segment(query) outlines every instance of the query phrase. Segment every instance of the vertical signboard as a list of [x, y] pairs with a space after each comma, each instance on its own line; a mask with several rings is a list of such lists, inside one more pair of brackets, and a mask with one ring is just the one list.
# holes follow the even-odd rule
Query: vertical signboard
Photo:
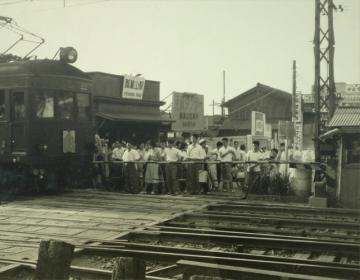
[[197, 131], [201, 131], [205, 130], [204, 105], [204, 96], [199, 94], [189, 93], [173, 92], [172, 99], [172, 118], [176, 121], [172, 125], [172, 130], [175, 131], [192, 132]]
[[293, 120], [294, 124], [295, 135], [294, 136], [294, 144], [298, 149], [302, 149], [303, 135], [303, 123], [302, 104], [302, 94], [299, 92], [297, 92], [295, 98], [295, 107], [294, 105], [295, 112]]
[[295, 128], [294, 145], [295, 146], [300, 150], [302, 149], [303, 137], [303, 123], [301, 122], [295, 122], [294, 126]]
[[252, 111], [251, 114], [251, 135], [260, 136], [265, 136], [266, 124], [266, 117], [264, 113], [260, 112]]
[[136, 99], [140, 100], [143, 98], [143, 94], [145, 85], [145, 80], [144, 78], [140, 76], [124, 75], [124, 77], [122, 95], [123, 98], [132, 99]]

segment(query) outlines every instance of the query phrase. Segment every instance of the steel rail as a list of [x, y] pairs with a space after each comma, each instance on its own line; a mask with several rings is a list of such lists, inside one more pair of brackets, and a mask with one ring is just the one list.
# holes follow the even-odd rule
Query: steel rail
[[137, 231], [131, 231], [129, 234], [129, 240], [133, 241], [134, 240], [155, 241], [153, 240], [170, 241], [197, 242], [201, 241], [205, 243], [212, 242], [210, 243], [225, 244], [245, 244], [249, 246], [273, 249], [273, 248], [288, 249], [294, 249], [307, 250], [313, 252], [334, 252], [344, 254], [348, 254], [352, 256], [359, 257], [360, 248], [360, 244], [347, 242], [329, 242], [306, 240], [297, 239], [291, 240], [292, 239], [270, 238], [260, 237], [254, 238], [254, 237], [231, 235], [209, 234], [163, 231], [156, 231], [141, 230]]
[[[272, 261], [255, 259], [233, 258], [222, 257], [203, 255], [184, 254], [141, 250], [119, 249], [113, 249], [112, 252], [115, 256], [134, 257], [140, 259], [154, 261], [154, 260], [166, 263], [174, 263], [182, 259], [230, 265], [239, 266], [244, 266], [256, 268], [267, 269], [278, 271], [291, 272], [295, 273], [300, 271], [303, 273], [322, 276], [353, 277], [360, 275], [360, 268], [348, 268], [324, 265], [325, 266], [317, 265], [313, 265], [301, 263], [296, 263], [284, 261]], [[101, 248], [97, 249], [91, 249], [93, 254], [97, 251], [101, 251]]]
[[188, 221], [196, 219], [216, 220], [225, 221], [247, 221], [253, 223], [271, 224], [275, 224], [279, 227], [286, 226], [299, 226], [303, 227], [309, 226], [317, 228], [331, 228], [345, 230], [350, 230], [360, 232], [360, 224], [356, 223], [341, 222], [337, 222], [320, 220], [314, 221], [307, 219], [293, 219], [277, 217], [254, 216], [240, 215], [225, 215], [190, 213], [192, 214], [186, 214], [182, 217]]

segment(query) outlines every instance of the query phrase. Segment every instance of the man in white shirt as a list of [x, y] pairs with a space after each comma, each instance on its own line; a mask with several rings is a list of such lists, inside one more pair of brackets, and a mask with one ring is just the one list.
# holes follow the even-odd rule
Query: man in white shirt
[[113, 144], [113, 149], [111, 155], [111, 159], [113, 163], [111, 165], [111, 175], [112, 179], [115, 184], [117, 189], [121, 191], [123, 183], [122, 177], [123, 179], [123, 170], [122, 157], [125, 150], [118, 141]]
[[[207, 164], [203, 164], [203, 166], [202, 170], [199, 171], [199, 184], [202, 190], [203, 195], [204, 194], [207, 194], [209, 190], [209, 175], [207, 167]], [[204, 159], [207, 159], [207, 152], [208, 148], [206, 145], [206, 141], [205, 139], [201, 139], [199, 142], [200, 145], [203, 149], [203, 153]]]
[[[260, 177], [260, 173], [261, 169], [260, 168], [260, 164], [256, 163], [250, 163], [248, 166], [247, 179], [246, 177], [247, 185], [248, 189], [246, 195], [245, 193], [245, 198], [246, 198], [249, 192], [259, 183]], [[247, 155], [247, 161], [260, 161], [264, 159], [263, 157], [263, 153], [261, 153], [259, 146], [260, 145], [259, 141], [253, 141], [253, 150], [250, 150]]]
[[177, 163], [180, 159], [181, 157], [180, 152], [174, 145], [174, 140], [169, 138], [168, 143], [168, 147], [164, 149], [165, 161], [167, 162], [165, 167], [166, 177], [166, 184], [170, 194], [174, 195], [178, 192], [177, 171]]
[[221, 163], [221, 168], [222, 184], [220, 184], [220, 189], [232, 191], [232, 175], [231, 170], [233, 158], [235, 158], [235, 152], [234, 148], [228, 145], [228, 138], [224, 137], [226, 138], [222, 138], [223, 146], [224, 147], [221, 147], [219, 151]]
[[189, 163], [188, 165], [187, 172], [187, 191], [191, 194], [197, 194], [200, 192], [199, 179], [199, 171], [203, 169], [203, 165], [202, 160], [203, 162], [206, 156], [204, 149], [198, 144], [198, 135], [194, 134], [193, 136], [192, 134], [192, 143], [188, 146], [187, 153], [187, 160], [189, 161], [193, 161], [193, 163]]
[[138, 152], [132, 147], [131, 143], [127, 143], [127, 147], [124, 153], [122, 158], [124, 162], [124, 172], [125, 190], [132, 193], [137, 193], [140, 191], [138, 174], [137, 174], [135, 162], [140, 159], [140, 156]]

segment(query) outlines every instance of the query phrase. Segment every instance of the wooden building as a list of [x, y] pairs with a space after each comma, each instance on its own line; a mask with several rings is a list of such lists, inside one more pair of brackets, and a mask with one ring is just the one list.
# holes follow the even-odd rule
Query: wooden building
[[278, 121], [291, 121], [292, 95], [287, 92], [258, 83], [256, 86], [243, 93], [227, 101], [224, 106], [228, 108], [228, 117], [224, 122], [220, 130], [219, 136], [231, 136], [251, 134], [251, 111], [258, 111], [266, 114], [266, 122], [271, 124], [272, 128], [272, 134], [278, 131]]
[[340, 107], [335, 110], [335, 112], [328, 125], [330, 130], [319, 138], [336, 147], [335, 156], [337, 161], [334, 167], [336, 175], [336, 196], [343, 207], [350, 208], [360, 208], [360, 107]]
[[123, 93], [125, 76], [99, 72], [91, 72], [87, 73], [93, 80], [93, 100], [96, 117], [96, 132], [102, 137], [108, 138], [112, 142], [117, 140], [122, 142], [122, 140], [137, 144], [144, 142], [151, 139], [158, 140], [161, 135], [165, 135], [170, 128], [170, 119], [160, 113], [160, 106], [164, 104], [160, 99], [160, 81], [144, 80], [143, 93], [133, 98]]

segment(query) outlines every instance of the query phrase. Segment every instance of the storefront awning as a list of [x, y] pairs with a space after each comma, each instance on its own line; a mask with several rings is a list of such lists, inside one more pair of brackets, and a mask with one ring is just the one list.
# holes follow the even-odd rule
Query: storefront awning
[[171, 119], [164, 117], [160, 115], [140, 114], [129, 114], [119, 113], [115, 114], [111, 113], [97, 113], [96, 116], [107, 120], [119, 122], [136, 122], [157, 123], [163, 123], [174, 122]]

